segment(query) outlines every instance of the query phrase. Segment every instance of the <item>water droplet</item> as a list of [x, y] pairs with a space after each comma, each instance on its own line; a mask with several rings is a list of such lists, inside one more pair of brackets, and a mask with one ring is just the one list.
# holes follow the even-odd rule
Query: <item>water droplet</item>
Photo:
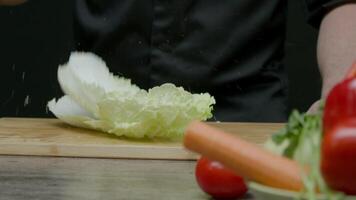
[[243, 90], [241, 86], [237, 84], [235, 86], [239, 91], [243, 92]]
[[22, 75], [22, 81], [24, 81], [25, 77], [25, 72], [23, 72]]
[[29, 95], [27, 95], [24, 101], [24, 107], [25, 107], [30, 103], [30, 99]]

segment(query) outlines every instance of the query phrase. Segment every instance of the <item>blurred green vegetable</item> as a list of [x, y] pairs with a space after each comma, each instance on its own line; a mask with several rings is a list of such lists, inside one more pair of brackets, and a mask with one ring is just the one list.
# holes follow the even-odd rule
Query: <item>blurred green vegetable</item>
[[269, 139], [265, 145], [266, 148], [278, 154], [298, 161], [301, 165], [306, 166], [309, 171], [308, 174], [303, 175], [305, 190], [301, 193], [301, 197], [311, 200], [317, 199], [317, 191], [319, 190], [324, 197], [323, 199], [332, 200], [343, 199], [343, 195], [330, 190], [325, 183], [321, 174], [320, 167], [320, 151], [322, 136], [322, 107], [319, 112], [315, 114], [309, 114], [301, 113], [296, 110], [292, 111], [287, 124], [281, 131], [275, 134]]

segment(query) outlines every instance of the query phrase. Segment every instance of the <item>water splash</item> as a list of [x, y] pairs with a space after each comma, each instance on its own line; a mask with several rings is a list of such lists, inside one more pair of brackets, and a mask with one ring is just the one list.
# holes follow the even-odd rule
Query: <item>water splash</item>
[[238, 84], [235, 85], [235, 86], [238, 91], [243, 92], [244, 92], [244, 89]]
[[24, 107], [26, 107], [30, 102], [30, 97], [31, 96], [27, 95], [24, 101]]

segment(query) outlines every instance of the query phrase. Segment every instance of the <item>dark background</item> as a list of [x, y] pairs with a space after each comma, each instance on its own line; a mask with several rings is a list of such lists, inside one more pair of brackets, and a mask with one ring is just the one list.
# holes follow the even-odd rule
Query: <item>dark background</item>
[[[62, 96], [56, 78], [56, 72], [58, 64], [66, 62], [73, 45], [72, 26], [72, 0], [38, 0], [36, 1], [31, 1], [23, 5], [15, 7], [0, 7], [0, 117], [7, 116], [37, 117], [50, 116], [50, 114], [46, 115], [33, 115], [39, 111], [45, 111], [47, 101], [54, 97]], [[299, 1], [289, 1], [288, 16], [286, 50], [286, 55], [285, 62], [289, 77], [290, 109], [296, 108], [302, 111], [306, 111], [310, 105], [320, 97], [320, 78], [316, 62], [316, 45], [317, 31], [307, 24], [304, 16], [302, 1]]]

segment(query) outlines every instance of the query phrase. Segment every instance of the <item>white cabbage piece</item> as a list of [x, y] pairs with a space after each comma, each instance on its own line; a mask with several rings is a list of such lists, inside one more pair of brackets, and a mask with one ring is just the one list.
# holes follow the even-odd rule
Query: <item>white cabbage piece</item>
[[91, 128], [84, 122], [86, 121], [93, 120], [94, 118], [91, 113], [90, 113], [85, 110], [74, 101], [67, 95], [66, 95], [57, 100], [53, 99], [52, 100], [48, 102], [48, 107], [55, 116], [65, 122], [71, 125], [86, 128]]
[[116, 76], [110, 73], [104, 61], [93, 53], [75, 52], [71, 54], [68, 64], [59, 66], [58, 73], [58, 79], [61, 87], [66, 95], [57, 101], [53, 99], [48, 104], [49, 109], [56, 117], [69, 124], [75, 126], [94, 129], [107, 132], [119, 136], [125, 136], [131, 138], [174, 138], [183, 136], [185, 126], [192, 120], [206, 120], [212, 116], [213, 103], [215, 105], [215, 99], [207, 93], [201, 94], [192, 94], [186, 91], [181, 87], [168, 83], [152, 88], [147, 91], [139, 88], [128, 79]]

